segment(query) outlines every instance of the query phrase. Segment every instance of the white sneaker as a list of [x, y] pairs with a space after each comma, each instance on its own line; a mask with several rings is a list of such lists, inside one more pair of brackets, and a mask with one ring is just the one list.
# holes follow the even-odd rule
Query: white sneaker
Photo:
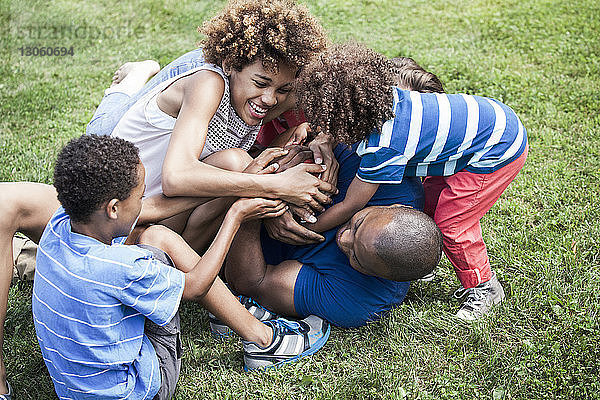
[[[259, 304], [249, 297], [239, 295], [238, 299], [243, 306], [257, 319], [262, 322], [268, 321], [277, 318], [277, 315]], [[230, 328], [213, 314], [208, 312], [210, 330], [214, 337], [219, 338], [225, 338], [230, 336], [234, 333]]]
[[273, 328], [273, 342], [268, 346], [263, 348], [252, 342], [243, 341], [244, 355], [244, 369], [246, 370], [275, 368], [283, 364], [293, 362], [303, 357], [311, 355], [320, 349], [326, 343], [330, 333], [331, 328], [328, 322], [317, 316], [312, 315], [304, 319], [292, 321], [281, 318], [264, 322]]
[[489, 313], [493, 305], [499, 304], [505, 297], [504, 291], [494, 272], [492, 278], [488, 281], [480, 284], [474, 288], [465, 289], [461, 288], [454, 292], [454, 297], [459, 299], [467, 295], [466, 299], [455, 316], [466, 321], [473, 321]]

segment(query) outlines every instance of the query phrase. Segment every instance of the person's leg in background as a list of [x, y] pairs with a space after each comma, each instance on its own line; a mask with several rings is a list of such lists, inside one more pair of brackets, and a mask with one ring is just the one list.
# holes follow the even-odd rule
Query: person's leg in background
[[109, 88], [105, 90], [104, 95], [91, 120], [86, 127], [86, 134], [91, 134], [103, 136], [107, 136], [111, 134], [114, 128], [130, 106], [132, 98], [142, 89], [150, 77], [154, 76], [160, 69], [159, 65], [156, 61], [150, 60], [126, 63], [114, 73], [118, 77]]
[[[225, 214], [228, 209], [237, 199], [236, 197], [224, 197], [220, 198], [206, 198], [206, 202], [193, 209], [166, 219], [160, 222], [163, 225], [180, 234], [196, 252], [202, 253], [207, 249], [218, 230]], [[232, 148], [216, 152], [203, 159], [202, 162], [230, 171], [243, 172], [245, 168], [249, 165], [252, 159], [248, 153], [241, 149], [236, 148]]]
[[184, 54], [165, 66], [145, 84], [139, 95], [134, 96], [138, 99], [157, 85], [175, 76], [177, 76], [199, 66], [203, 65], [205, 63], [202, 49], [198, 48]]
[[4, 358], [1, 350], [4, 342], [4, 325], [6, 317], [9, 290], [13, 275], [14, 258], [13, 251], [13, 237], [16, 232], [21, 232], [36, 243], [39, 241], [46, 225], [55, 211], [60, 206], [54, 187], [49, 185], [34, 183], [0, 183], [0, 211], [2, 215], [0, 222], [0, 394], [8, 393], [6, 368], [4, 362]]
[[181, 56], [162, 69], [156, 61], [150, 60], [138, 62], [129, 62], [124, 64], [115, 72], [111, 86], [106, 90], [103, 98], [90, 122], [86, 128], [86, 134], [109, 135], [127, 110], [141, 97], [157, 85], [171, 78], [203, 64], [204, 58], [201, 49], [196, 49]]

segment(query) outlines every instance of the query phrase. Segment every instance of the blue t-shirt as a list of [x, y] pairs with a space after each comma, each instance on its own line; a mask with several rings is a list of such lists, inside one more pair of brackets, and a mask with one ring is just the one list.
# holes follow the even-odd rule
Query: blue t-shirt
[[[348, 258], [337, 246], [336, 235], [338, 227], [322, 233], [326, 241], [317, 244], [294, 246], [279, 242], [269, 237], [264, 230], [260, 233], [264, 256], [267, 264], [276, 265], [285, 260], [297, 260], [303, 264], [296, 281], [294, 289], [294, 304], [297, 313], [302, 316], [313, 314], [317, 315], [340, 327], [356, 327], [377, 319], [392, 308], [402, 302], [409, 288], [409, 282], [397, 282], [360, 273], [351, 267]], [[393, 185], [382, 184], [366, 206], [401, 204], [422, 210], [423, 206], [423, 189], [420, 179], [412, 177]], [[338, 188], [340, 193], [333, 197], [333, 205], [345, 199], [347, 190], [357, 171], [360, 159], [355, 152], [356, 145], [351, 148], [338, 144], [334, 152], [339, 164]]]
[[496, 100], [483, 97], [459, 94], [422, 93], [394, 88], [394, 118], [385, 122], [380, 133], [374, 132], [359, 144], [357, 152], [362, 158], [357, 175], [361, 180], [372, 183], [400, 183], [404, 176], [450, 176], [464, 169], [470, 172], [484, 174], [496, 171], [519, 157], [523, 152], [527, 144], [526, 131], [513, 110]]
[[138, 247], [121, 244], [124, 238], [117, 239], [109, 246], [91, 237], [72, 232], [70, 218], [61, 206], [56, 212], [45, 229], [38, 247], [32, 305], [35, 328], [42, 354], [59, 398], [96, 399], [152, 399], [160, 388], [161, 378], [157, 356], [151, 343], [143, 332], [146, 317], [160, 326], [168, 323], [178, 310], [184, 286], [184, 273], [153, 259], [151, 252]]

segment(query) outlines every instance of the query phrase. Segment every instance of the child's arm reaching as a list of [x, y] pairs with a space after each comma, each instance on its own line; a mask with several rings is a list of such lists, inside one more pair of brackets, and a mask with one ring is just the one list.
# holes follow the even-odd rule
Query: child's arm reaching
[[238, 200], [231, 206], [224, 219], [218, 232], [208, 249], [201, 258], [184, 240], [181, 236], [161, 225], [153, 225], [146, 229], [139, 237], [139, 243], [148, 244], [163, 250], [172, 258], [177, 269], [185, 273], [185, 283], [183, 299], [198, 300], [204, 297], [213, 284], [221, 268], [232, 241], [240, 226], [245, 221], [262, 218], [272, 218], [280, 215], [288, 209], [283, 201], [260, 198], [243, 198]]
[[186, 273], [185, 287], [183, 297], [187, 299], [197, 299], [204, 296], [208, 291], [212, 285], [220, 270], [234, 237], [238, 230], [242, 222], [259, 218], [269, 218], [279, 216], [286, 210], [285, 203], [280, 201], [260, 198], [242, 198], [235, 202], [226, 214], [222, 224], [214, 240], [202, 257], [190, 271]]
[[[213, 199], [209, 197], [168, 197], [161, 193], [144, 199], [142, 205], [142, 207], [137, 225], [140, 226], [151, 223], [155, 223], [196, 207]], [[243, 172], [253, 174], [269, 174], [275, 172], [279, 164], [271, 162], [276, 158], [285, 156], [290, 150], [278, 148], [271, 148], [264, 151], [249, 164]]]
[[170, 198], [161, 193], [144, 199], [142, 205], [142, 207], [137, 225], [139, 226], [151, 223], [155, 223], [178, 214], [196, 207], [212, 199], [209, 198], [189, 197], [174, 197]]
[[306, 227], [316, 232], [323, 232], [329, 230], [338, 226], [349, 220], [354, 214], [366, 206], [369, 201], [378, 189], [379, 184], [369, 183], [361, 180], [355, 176], [348, 189], [346, 195], [343, 201], [334, 205], [318, 216], [317, 222], [313, 224], [307, 223]]

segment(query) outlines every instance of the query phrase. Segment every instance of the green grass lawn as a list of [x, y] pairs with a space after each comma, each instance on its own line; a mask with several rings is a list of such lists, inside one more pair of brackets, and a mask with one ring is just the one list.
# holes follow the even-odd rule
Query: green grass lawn
[[[240, 340], [215, 341], [210, 337], [206, 312], [192, 303], [183, 306], [185, 356], [176, 399], [340, 399], [489, 399], [600, 398], [599, 368], [600, 364], [600, 245], [600, 4], [595, 0], [567, 2], [555, 0], [492, 1], [310, 0], [305, 3], [321, 20], [334, 42], [356, 39], [389, 56], [410, 56], [440, 77], [448, 92], [463, 92], [497, 98], [515, 109], [529, 133], [530, 155], [523, 171], [484, 219], [483, 228], [493, 266], [508, 290], [505, 304], [486, 320], [469, 325], [451, 318], [459, 304], [450, 296], [459, 283], [444, 259], [434, 282], [413, 285], [405, 304], [377, 323], [355, 330], [334, 329], [325, 348], [310, 358], [268, 373], [243, 373]], [[115, 70], [123, 61], [153, 58], [163, 65], [194, 46], [200, 38], [195, 28], [222, 7], [223, 1], [71, 1], [1, 0], [0, 5], [2, 24], [0, 74], [0, 181], [29, 180], [51, 183], [53, 160], [64, 143], [82, 134]], [[31, 285], [21, 283], [11, 288], [4, 350], [10, 379], [18, 399], [49, 399], [56, 398], [35, 338], [31, 314]], [[22, 56], [19, 47], [73, 46], [73, 56]]]

